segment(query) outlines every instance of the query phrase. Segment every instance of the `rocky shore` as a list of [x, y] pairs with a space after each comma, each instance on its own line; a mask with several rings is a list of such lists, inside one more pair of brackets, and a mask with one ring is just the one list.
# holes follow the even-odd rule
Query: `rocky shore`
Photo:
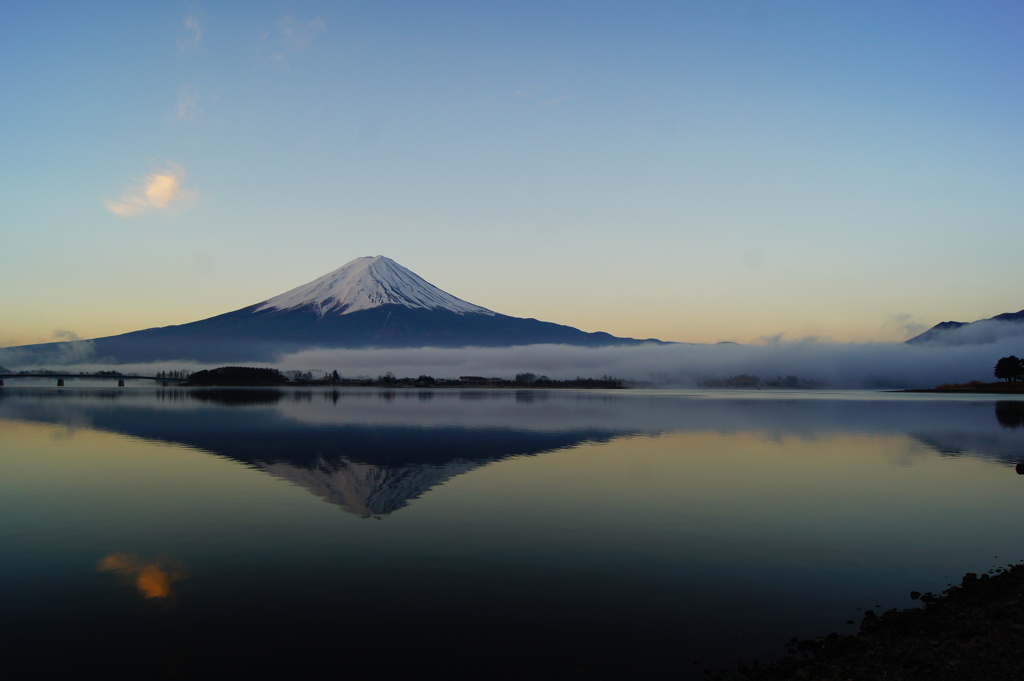
[[1024, 679], [1024, 565], [1017, 565], [987, 574], [967, 573], [960, 584], [938, 594], [913, 592], [910, 596], [923, 602], [921, 607], [878, 613], [866, 611], [858, 634], [843, 636], [834, 633], [817, 640], [792, 640], [788, 656], [772, 663], [743, 667], [731, 674], [712, 674], [711, 678], [750, 681], [995, 681]]

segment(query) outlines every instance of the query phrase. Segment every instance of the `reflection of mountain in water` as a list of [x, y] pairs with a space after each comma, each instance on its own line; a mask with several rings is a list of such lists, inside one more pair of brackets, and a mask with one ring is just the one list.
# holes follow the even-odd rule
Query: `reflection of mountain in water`
[[483, 462], [455, 462], [439, 466], [431, 465], [386, 466], [357, 463], [340, 458], [332, 461], [323, 459], [316, 468], [307, 468], [284, 462], [257, 464], [261, 470], [305, 488], [326, 501], [339, 506], [346, 511], [366, 517], [382, 516], [406, 506], [408, 502], [451, 478], [480, 466]]
[[543, 391], [443, 391], [107, 390], [25, 390], [0, 389], [0, 417], [99, 429], [188, 445], [227, 457], [296, 484], [352, 513], [371, 517], [391, 513], [444, 481], [485, 464], [513, 456], [535, 454], [628, 435], [672, 432], [757, 433], [770, 439], [828, 437], [835, 434], [899, 435], [911, 437], [939, 454], [976, 456], [1013, 464], [1024, 460], [1024, 401], [928, 399], [846, 394], [833, 398], [726, 396], [718, 392], [693, 395]]
[[487, 427], [366, 425], [349, 423], [299, 423], [275, 407], [285, 394], [272, 391], [171, 391], [169, 400], [140, 401], [136, 395], [122, 391], [21, 391], [19, 400], [3, 399], [14, 391], [0, 392], [0, 417], [90, 428], [185, 445], [233, 459], [302, 487], [349, 512], [366, 517], [390, 514], [444, 481], [480, 466], [513, 456], [530, 455], [571, 447], [587, 441], [606, 441], [629, 433], [612, 429], [578, 428], [554, 431]]
[[349, 512], [364, 516], [382, 516], [404, 507], [410, 501], [449, 479], [483, 465], [514, 456], [531, 455], [571, 447], [586, 441], [606, 441], [624, 433], [585, 431], [554, 433], [489, 429], [346, 426], [288, 429], [280, 433], [262, 433], [256, 438], [239, 434], [232, 442], [218, 441], [215, 450], [205, 438], [186, 442], [245, 463], [302, 487]]

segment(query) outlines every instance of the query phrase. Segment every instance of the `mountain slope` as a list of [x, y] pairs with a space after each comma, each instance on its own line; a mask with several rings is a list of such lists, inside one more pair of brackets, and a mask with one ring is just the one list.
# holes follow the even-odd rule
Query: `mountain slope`
[[187, 324], [142, 330], [88, 341], [54, 343], [3, 349], [0, 353], [5, 362], [16, 365], [91, 361], [113, 363], [185, 360], [204, 362], [270, 362], [285, 354], [313, 348], [499, 347], [546, 343], [592, 346], [636, 344], [646, 341], [583, 331], [554, 323], [502, 315], [444, 292], [387, 257], [361, 257], [307, 284], [246, 308]]
[[911, 344], [946, 346], [968, 345], [994, 342], [1003, 338], [1024, 336], [1024, 310], [1016, 312], [999, 314], [993, 317], [972, 322], [945, 321], [941, 322], [924, 332], [904, 342]]
[[255, 312], [267, 310], [276, 311], [311, 308], [321, 317], [332, 313], [347, 314], [391, 304], [414, 309], [446, 310], [458, 314], [475, 313], [493, 315], [491, 311], [459, 299], [430, 284], [414, 273], [385, 256], [359, 258], [320, 278], [257, 305]]

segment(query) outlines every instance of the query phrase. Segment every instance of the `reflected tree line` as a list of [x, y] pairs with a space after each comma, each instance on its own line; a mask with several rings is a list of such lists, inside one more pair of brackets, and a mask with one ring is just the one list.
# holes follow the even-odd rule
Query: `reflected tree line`
[[996, 417], [1000, 425], [1005, 428], [1014, 429], [1024, 427], [1024, 401], [1008, 401], [996, 401], [995, 409]]

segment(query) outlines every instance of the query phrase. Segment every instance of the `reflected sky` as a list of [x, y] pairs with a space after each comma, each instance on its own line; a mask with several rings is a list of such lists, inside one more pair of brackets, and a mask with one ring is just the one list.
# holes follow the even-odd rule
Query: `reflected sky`
[[1024, 479], [1013, 471], [1024, 443], [1017, 404], [1002, 400], [851, 394], [827, 396], [536, 392], [350, 392], [6, 391], [0, 393], [0, 540], [7, 549], [0, 579], [8, 598], [0, 625], [27, 649], [62, 636], [103, 651], [101, 636], [135, 640], [142, 652], [151, 636], [174, 643], [168, 668], [190, 670], [200, 649], [227, 663], [266, 635], [278, 646], [272, 658], [292, 670], [315, 670], [297, 651], [332, 644], [368, 651], [349, 668], [372, 672], [371, 658], [400, 646], [411, 673], [460, 640], [470, 647], [457, 666], [471, 675], [500, 658], [524, 674], [557, 639], [555, 669], [564, 678], [584, 659], [589, 675], [621, 678], [641, 651], [651, 674], [664, 667], [683, 679], [695, 660], [705, 666], [782, 653], [785, 638], [839, 631], [865, 607], [909, 607], [909, 590], [939, 590], [962, 575], [1024, 558], [1024, 532], [1015, 521], [1024, 507]]
[[754, 434], [766, 443], [834, 439], [838, 435], [901, 435], [925, 446], [922, 451], [909, 444], [898, 458], [905, 461], [921, 451], [988, 457], [1010, 463], [1021, 461], [1019, 401], [917, 399], [889, 394], [838, 393], [807, 400], [808, 393], [747, 393], [643, 393], [543, 391], [278, 391], [274, 390], [40, 391], [25, 390], [2, 393], [0, 413], [22, 420], [61, 424], [70, 429], [86, 427], [190, 446], [238, 461], [290, 481], [349, 512], [366, 517], [390, 514], [436, 485], [487, 463], [628, 436], [679, 433]]

